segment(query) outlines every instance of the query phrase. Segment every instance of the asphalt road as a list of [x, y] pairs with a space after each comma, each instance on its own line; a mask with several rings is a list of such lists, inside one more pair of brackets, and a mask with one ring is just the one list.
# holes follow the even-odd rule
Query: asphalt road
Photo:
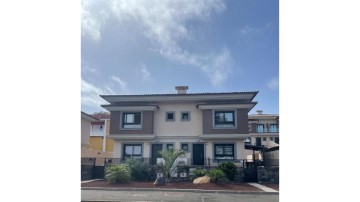
[[208, 193], [186, 192], [157, 191], [116, 191], [94, 190], [81, 190], [81, 201], [133, 201], [172, 201], [191, 202], [195, 201], [204, 202], [208, 201], [215, 202], [230, 202], [234, 201], [249, 202], [279, 202], [279, 194], [243, 194], [221, 193]]

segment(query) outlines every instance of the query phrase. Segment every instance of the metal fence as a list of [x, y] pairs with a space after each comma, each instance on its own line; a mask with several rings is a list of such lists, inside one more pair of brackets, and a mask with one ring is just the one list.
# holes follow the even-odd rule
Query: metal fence
[[84, 165], [95, 165], [96, 159], [97, 158], [83, 158], [82, 156], [81, 160], [81, 164]]
[[[179, 158], [177, 162], [178, 164], [192, 166], [199, 166], [199, 167], [203, 166], [216, 167], [225, 162], [230, 162], [234, 163], [237, 167], [242, 167], [247, 168], [245, 167], [264, 166], [279, 166], [279, 159], [270, 159], [262, 160], [242, 159], [215, 159], [207, 158], [194, 161], [194, 159], [190, 158]], [[117, 165], [126, 163], [126, 159], [122, 158], [106, 158], [105, 161], [105, 165]], [[137, 158], [138, 160], [142, 162], [146, 162], [152, 165], [157, 165], [162, 160], [158, 160], [162, 158], [155, 159], [149, 158]]]

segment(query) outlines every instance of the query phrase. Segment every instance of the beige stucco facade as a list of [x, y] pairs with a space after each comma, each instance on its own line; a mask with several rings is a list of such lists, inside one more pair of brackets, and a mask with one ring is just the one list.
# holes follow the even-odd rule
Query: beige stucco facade
[[[186, 136], [191, 137], [195, 137], [199, 136], [202, 132], [202, 114], [200, 109], [197, 109], [195, 104], [191, 103], [187, 104], [163, 104], [159, 105], [159, 110], [155, 111], [154, 116], [154, 132], [155, 136], [161, 137], [165, 136], [180, 137]], [[165, 121], [166, 112], [175, 112], [175, 121]], [[190, 121], [181, 121], [181, 112], [190, 112]]]
[[[246, 156], [244, 145], [244, 139], [249, 137], [248, 124], [247, 116], [250, 109], [257, 104], [251, 100], [256, 96], [257, 92], [204, 93], [200, 93], [188, 94], [186, 92], [179, 94], [157, 94], [135, 95], [106, 95], [100, 96], [110, 103], [102, 106], [106, 109], [111, 112], [110, 138], [114, 140], [113, 158], [121, 158], [125, 157], [124, 153], [125, 147], [127, 152], [127, 156], [133, 156], [147, 158], [158, 157], [152, 149], [159, 150], [165, 150], [169, 146], [173, 145], [175, 149], [182, 149], [180, 145], [188, 146], [186, 153], [186, 157], [194, 162], [199, 163], [193, 165], [202, 165], [199, 161], [211, 159], [211, 164], [213, 164], [215, 157], [214, 145], [216, 144], [216, 158], [220, 161], [231, 159], [244, 159]], [[189, 120], [181, 120], [182, 113], [189, 113]], [[174, 113], [174, 120], [167, 120], [167, 113]], [[141, 157], [139, 152], [140, 148], [141, 144]]]
[[85, 119], [86, 118], [81, 118], [81, 145], [83, 146], [87, 146], [89, 143], [89, 137], [91, 126], [91, 122]]

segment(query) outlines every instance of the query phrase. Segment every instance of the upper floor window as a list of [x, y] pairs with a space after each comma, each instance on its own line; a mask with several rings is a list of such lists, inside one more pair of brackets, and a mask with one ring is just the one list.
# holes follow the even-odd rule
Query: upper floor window
[[269, 132], [274, 132], [272, 133], [277, 132], [278, 132], [277, 124], [270, 124]]
[[257, 124], [257, 133], [264, 133], [264, 124]]
[[166, 112], [166, 121], [175, 121], [175, 112]]
[[235, 112], [233, 111], [215, 111], [214, 115], [215, 117], [215, 126], [218, 127], [226, 127], [230, 126], [234, 127], [235, 125]]
[[103, 131], [103, 125], [92, 125], [92, 131], [95, 132], [99, 132]]
[[122, 123], [122, 127], [125, 128], [141, 128], [141, 112], [124, 112], [122, 118], [123, 122]]
[[184, 121], [189, 121], [190, 119], [190, 112], [181, 112], [181, 120]]

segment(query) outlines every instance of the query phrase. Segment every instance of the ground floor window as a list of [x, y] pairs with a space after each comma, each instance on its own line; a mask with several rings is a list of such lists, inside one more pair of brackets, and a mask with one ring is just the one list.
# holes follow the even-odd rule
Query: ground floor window
[[234, 159], [234, 144], [214, 144], [214, 155], [215, 159]]
[[188, 145], [188, 143], [181, 143], [181, 150], [186, 151], [188, 151], [189, 150]]
[[124, 158], [126, 157], [130, 157], [141, 158], [142, 150], [142, 145], [140, 144], [124, 144]]

